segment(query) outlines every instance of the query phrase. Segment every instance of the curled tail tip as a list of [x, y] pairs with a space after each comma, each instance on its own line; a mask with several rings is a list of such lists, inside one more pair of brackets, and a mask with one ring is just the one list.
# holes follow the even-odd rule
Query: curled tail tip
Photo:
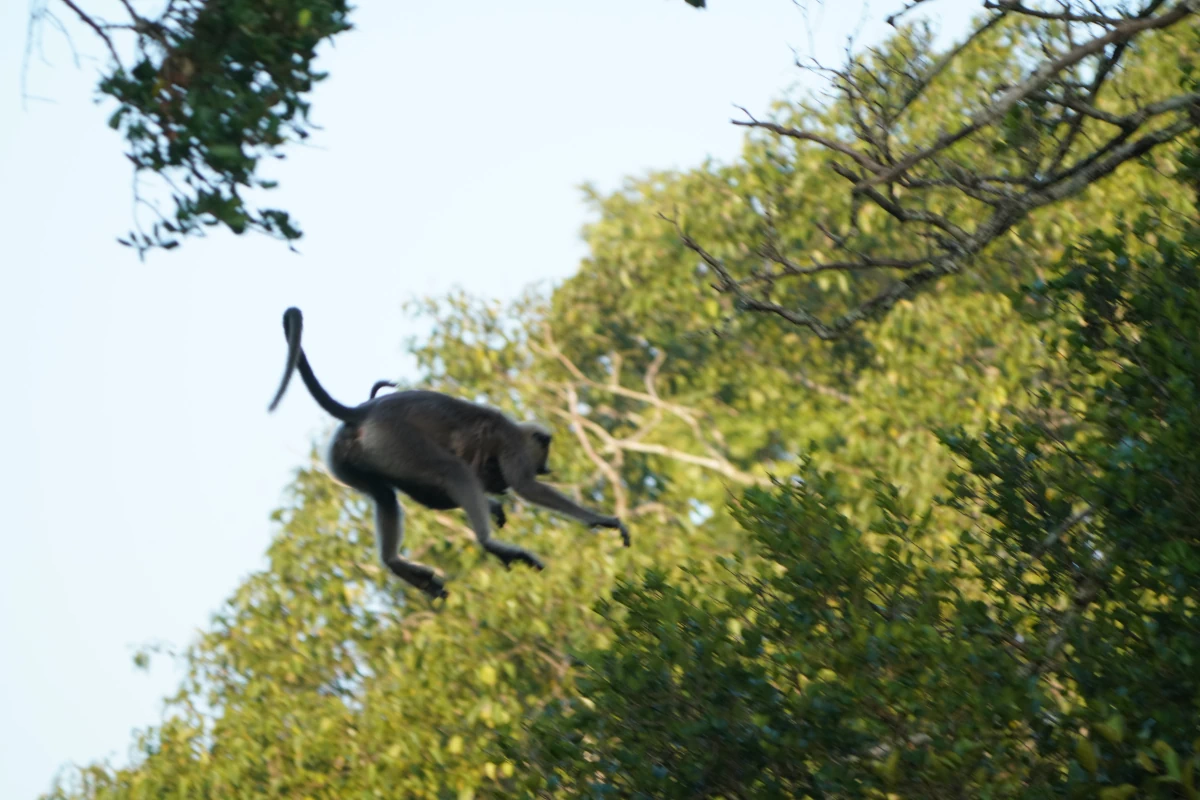
[[294, 328], [298, 328], [302, 323], [302, 314], [299, 308], [293, 306], [286, 309], [283, 315], [283, 323], [285, 331], [289, 331]]
[[283, 315], [283, 327], [288, 343], [288, 358], [283, 377], [276, 395], [268, 407], [268, 413], [273, 412], [279, 404], [289, 383], [293, 371], [302, 355], [299, 344], [302, 327], [302, 315], [300, 310], [294, 306], [286, 309]]

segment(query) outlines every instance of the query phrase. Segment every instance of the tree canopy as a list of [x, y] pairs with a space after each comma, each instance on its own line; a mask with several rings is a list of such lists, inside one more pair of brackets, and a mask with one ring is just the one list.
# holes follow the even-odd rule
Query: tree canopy
[[[147, 172], [161, 179], [174, 208], [163, 208], [155, 191], [144, 197], [137, 188], [135, 229], [118, 241], [144, 254], [154, 248], [172, 249], [209, 227], [223, 227], [238, 235], [252, 230], [292, 243], [303, 233], [286, 210], [258, 205], [257, 197], [277, 184], [260, 173], [263, 159], [284, 159], [289, 144], [309, 138], [312, 88], [327, 76], [313, 65], [320, 46], [351, 29], [351, 5], [343, 0], [171, 0], [148, 12], [135, 0], [120, 0], [122, 18], [110, 19], [91, 11], [86, 0], [34, 0], [31, 32], [47, 21], [61, 27], [58, 14], [78, 19], [103, 43], [108, 57], [97, 88], [100, 94], [116, 102], [108, 124], [123, 134], [136, 176]], [[692, 7], [704, 8], [705, 0], [685, 0]]]
[[461, 294], [418, 302], [434, 333], [411, 344], [426, 386], [553, 423], [555, 480], [581, 500], [614, 506], [634, 532], [631, 550], [525, 505], [510, 512], [506, 534], [548, 556], [546, 572], [505, 571], [479, 554], [459, 512], [409, 511], [411, 553], [455, 580], [448, 602], [432, 606], [375, 565], [369, 506], [312, 461], [299, 470], [264, 569], [245, 580], [181, 659], [188, 670], [165, 722], [138, 735], [130, 764], [85, 766], [56, 785], [51, 798], [252, 797], [1176, 797], [1200, 797], [1200, 644], [1197, 432], [1200, 319], [1200, 108], [1193, 61], [1200, 48], [1196, 3], [1147, 0], [1137, 4], [988, 2], [977, 32], [945, 53], [930, 52], [929, 30], [900, 16], [893, 38], [834, 72], [831, 101], [779, 101], [770, 123], [752, 118], [740, 159], [631, 179], [616, 193], [589, 193], [598, 217], [584, 232], [589, 251], [577, 274], [552, 291], [505, 305]]

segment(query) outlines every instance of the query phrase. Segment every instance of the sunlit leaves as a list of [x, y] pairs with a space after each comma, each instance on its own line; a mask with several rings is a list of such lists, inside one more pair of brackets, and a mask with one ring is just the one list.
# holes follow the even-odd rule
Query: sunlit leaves
[[[578, 687], [589, 702], [550, 707], [535, 721], [524, 785], [531, 795], [696, 797], [867, 796], [934, 797], [959, 793], [983, 797], [1195, 797], [1200, 756], [1195, 699], [1200, 696], [1200, 610], [1192, 589], [1200, 580], [1200, 541], [1195, 534], [1200, 477], [1193, 454], [1200, 450], [1200, 372], [1194, 342], [1200, 339], [1200, 230], [1192, 218], [1167, 236], [1164, 219], [1146, 218], [1095, 236], [1068, 254], [1063, 277], [1044, 290], [1065, 338], [1046, 328], [1044, 342], [1067, 358], [1035, 405], [1010, 411], [976, 435], [946, 431], [942, 437], [965, 468], [947, 508], [965, 515], [919, 514], [896, 486], [873, 481], [876, 522], [866, 531], [843, 512], [853, 494], [831, 476], [809, 469], [800, 481], [744, 494], [734, 515], [760, 546], [760, 559], [730, 561], [731, 579], [700, 588], [654, 573], [620, 588], [601, 610], [615, 623], [615, 644], [586, 658], [592, 670]], [[908, 368], [884, 376], [886, 384], [915, 381], [921, 371]], [[918, 338], [884, 350], [907, 354], [920, 346]]]

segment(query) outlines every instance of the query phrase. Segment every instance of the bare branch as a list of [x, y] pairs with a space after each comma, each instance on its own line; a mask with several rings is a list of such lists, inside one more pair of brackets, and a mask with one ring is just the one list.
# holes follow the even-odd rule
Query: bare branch
[[[962, 42], [947, 53], [930, 69], [915, 82], [904, 99], [897, 108], [897, 113], [901, 113], [909, 107], [947, 67], [984, 34], [989, 31], [998, 23], [1006, 17], [1003, 13], [994, 15], [983, 24], [973, 31]], [[892, 18], [887, 19], [890, 23]]]
[[105, 44], [116, 66], [121, 67], [121, 62], [113, 41], [109, 35], [105, 26], [82, 10], [73, 0], [60, 0], [76, 14], [78, 18], [98, 35]]
[[582, 425], [582, 418], [578, 412], [578, 398], [574, 386], [568, 385], [566, 389], [567, 395], [567, 401], [573, 428], [585, 454], [604, 475], [613, 489], [616, 517], [625, 518], [628, 507], [628, 499], [623, 485], [619, 475], [613, 466], [599, 456], [592, 447]]
[[810, 378], [803, 372], [792, 375], [793, 379], [802, 385], [818, 394], [836, 399], [846, 404], [850, 404], [854, 402], [854, 398], [847, 394], [831, 387], [818, 383]]
[[910, 0], [903, 8], [885, 18], [888, 25], [895, 26], [900, 18], [922, 4], [929, 0]]
[[1031, 555], [1031, 559], [1035, 560], [1039, 558], [1052, 547], [1067, 533], [1079, 524], [1089, 520], [1094, 512], [1094, 508], [1090, 505], [1071, 515], [1049, 533], [1037, 549]]
[[[565, 407], [551, 410], [571, 425], [587, 457], [614, 487], [614, 495], [619, 509], [628, 509], [628, 501], [616, 467], [605, 459], [603, 455], [612, 455], [619, 460], [625, 452], [632, 452], [662, 456], [672, 460], [703, 467], [740, 483], [766, 485], [770, 479], [739, 470], [704, 434], [701, 425], [702, 414], [693, 409], [664, 400], [657, 391], [656, 378], [666, 357], [661, 351], [654, 356], [643, 377], [646, 392], [629, 389], [612, 381], [601, 382], [590, 379], [556, 346], [548, 331], [545, 346], [533, 345], [534, 351], [555, 359], [567, 370], [576, 383], [566, 382], [560, 387]], [[658, 421], [653, 419], [628, 436], [618, 437], [579, 412], [579, 399], [576, 384], [646, 404], [658, 411], [670, 413], [688, 425], [696, 441], [704, 447], [709, 455], [699, 455], [663, 445], [645, 442], [641, 440]], [[588, 437], [589, 433], [601, 441], [600, 449], [594, 448]], [[613, 378], [617, 373], [619, 360], [614, 360]]]
[[695, 455], [662, 445], [622, 440], [616, 440], [616, 446], [627, 451], [663, 456], [681, 462], [703, 467], [743, 484], [750, 485], [771, 485], [771, 478], [764, 476], [757, 476], [738, 469], [725, 460]]
[[[863, 254], [857, 260], [845, 261], [821, 262], [812, 257], [813, 265], [809, 267], [803, 267], [793, 262], [780, 252], [772, 242], [760, 248], [760, 254], [784, 268], [780, 272], [757, 275], [744, 282], [746, 284], [766, 282], [771, 283], [781, 278], [809, 275], [832, 271], [856, 271], [878, 269], [910, 270], [931, 263], [928, 257], [907, 259], [874, 257]], [[836, 238], [830, 233], [826, 233], [832, 239]]]
[[856, 189], [861, 190], [883, 183], [891, 182], [920, 162], [960, 141], [998, 120], [1018, 102], [1044, 86], [1052, 77], [1089, 56], [1102, 51], [1111, 44], [1126, 41], [1147, 30], [1168, 28], [1196, 11], [1198, 0], [1184, 0], [1171, 10], [1156, 17], [1130, 19], [1117, 24], [1109, 31], [1040, 66], [1027, 80], [1005, 92], [998, 100], [977, 114], [971, 122], [952, 133], [941, 136], [933, 144], [902, 159], [890, 169], [872, 176], [859, 183]]
[[1159, 145], [1169, 142], [1198, 127], [1198, 121], [1185, 116], [1174, 123], [1142, 138], [1111, 149], [1106, 157], [1093, 160], [1089, 159], [1087, 163], [1071, 170], [1070, 177], [1047, 189], [1029, 194], [1028, 210], [1060, 200], [1077, 193], [1098, 180], [1110, 174], [1123, 164], [1147, 153]]
[[814, 142], [826, 148], [843, 154], [851, 158], [865, 168], [876, 173], [883, 171], [884, 167], [876, 161], [846, 145], [830, 138], [770, 122], [757, 120], [745, 108], [738, 106], [750, 119], [747, 121], [733, 120], [732, 124], [739, 126], [764, 129], [780, 135], [800, 140]]
[[1057, 12], [1051, 12], [1026, 6], [1018, 0], [984, 0], [984, 8], [1047, 20], [1088, 24], [1108, 27], [1115, 25], [1127, 18], [1123, 17], [1113, 17], [1097, 14], [1074, 14], [1067, 11]]
[[[1116, 65], [1138, 36], [1168, 28], [1200, 11], [1200, 0], [1144, 0], [1137, 11], [1107, 14], [1096, 4], [1060, 2], [1056, 11], [1026, 6], [1027, 0], [992, 0], [984, 5], [995, 13], [929, 68], [918, 54], [899, 56], [877, 51], [878, 68], [851, 54], [845, 69], [813, 68], [829, 77], [847, 116], [825, 130], [802, 130], [753, 118], [736, 124], [815, 144], [831, 152], [829, 168], [848, 182], [851, 192], [846, 221], [810, 221], [834, 246], [831, 257], [810, 252], [805, 260], [783, 250], [772, 210], [764, 210], [763, 241], [743, 246], [736, 257], [719, 258], [673, 219], [660, 215], [674, 226], [680, 241], [711, 270], [713, 290], [731, 296], [738, 310], [769, 314], [810, 330], [821, 339], [835, 339], [853, 325], [891, 309], [902, 298], [944, 276], [959, 273], [995, 241], [1035, 210], [1072, 196], [1115, 172], [1120, 166], [1200, 127], [1200, 92], [1148, 99], [1130, 111], [1127, 96], [1118, 107], [1102, 102], [1101, 91], [1121, 76]], [[988, 97], [965, 124], [893, 154], [896, 143], [912, 142], [925, 120], [909, 120], [915, 100], [987, 30], [1009, 15], [1045, 20], [1028, 32], [1014, 28], [1032, 51], [1043, 54], [1023, 79], [988, 90]], [[777, 301], [776, 285], [826, 272], [871, 273], [871, 279], [894, 278], [837, 318], [827, 320], [808, 309]], [[860, 212], [867, 203], [885, 212], [908, 236], [876, 238], [859, 227]], [[955, 146], [970, 139], [976, 150], [987, 147], [992, 130], [1004, 146], [998, 168]]]

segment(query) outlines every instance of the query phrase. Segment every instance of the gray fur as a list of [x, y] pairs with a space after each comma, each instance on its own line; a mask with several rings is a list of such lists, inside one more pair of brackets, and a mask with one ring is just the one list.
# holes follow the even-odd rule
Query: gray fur
[[289, 347], [286, 371], [269, 410], [276, 408], [295, 368], [320, 406], [343, 422], [333, 436], [327, 460], [336, 478], [370, 496], [376, 505], [378, 542], [382, 561], [393, 573], [435, 598], [447, 595], [442, 579], [429, 567], [398, 555], [403, 536], [403, 513], [394, 493], [397, 489], [431, 509], [463, 508], [480, 545], [508, 565], [519, 561], [540, 570], [544, 565], [536, 555], [514, 544], [490, 538], [489, 513], [501, 528], [506, 520], [501, 503], [486, 494], [502, 495], [510, 488], [527, 501], [567, 515], [593, 527], [619, 529], [626, 547], [631, 543], [627, 529], [618, 518], [600, 514], [580, 506], [536, 478], [549, 473], [547, 462], [552, 433], [539, 423], [512, 421], [500, 411], [436, 392], [419, 390], [401, 391], [375, 398], [377, 390], [392, 383], [380, 380], [371, 390], [371, 399], [353, 408], [337, 403], [318, 382], [300, 345], [302, 318], [299, 309], [289, 308], [284, 315], [284, 328]]

